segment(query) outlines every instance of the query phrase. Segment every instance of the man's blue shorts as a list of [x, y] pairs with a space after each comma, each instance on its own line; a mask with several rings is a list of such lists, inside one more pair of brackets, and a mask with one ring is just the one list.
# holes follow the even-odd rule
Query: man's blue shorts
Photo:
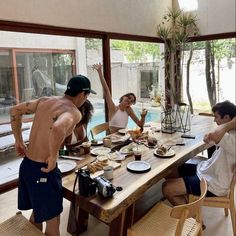
[[[189, 194], [191, 194], [199, 196], [201, 195], [200, 186], [200, 180], [197, 175], [196, 173], [197, 169], [197, 165], [195, 164], [186, 163], [182, 165], [178, 168], [178, 169], [179, 174], [184, 180], [188, 195]], [[214, 194], [208, 191], [207, 192], [206, 196], [209, 197], [215, 196]]]
[[40, 223], [51, 219], [57, 216], [62, 212], [63, 208], [62, 202], [63, 200], [62, 188], [61, 173], [58, 167], [48, 173], [41, 172], [41, 167], [45, 167], [48, 165], [46, 163], [36, 162], [25, 157], [22, 162], [20, 166], [19, 175], [18, 198], [18, 208], [21, 210], [26, 210], [33, 209], [35, 221], [36, 223]]

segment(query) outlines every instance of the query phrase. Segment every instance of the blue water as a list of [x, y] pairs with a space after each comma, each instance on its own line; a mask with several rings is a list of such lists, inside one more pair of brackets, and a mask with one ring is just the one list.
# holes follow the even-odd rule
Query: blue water
[[[88, 125], [88, 132], [89, 132], [91, 128], [97, 125], [105, 122], [105, 111], [103, 103], [97, 103], [95, 104], [94, 105], [93, 103], [95, 112], [94, 113], [91, 120]], [[151, 111], [149, 110], [146, 117], [145, 122], [146, 123], [152, 121], [159, 121], [160, 117], [160, 112], [156, 110]], [[129, 119], [127, 127], [131, 129], [136, 127], [137, 126], [134, 121], [130, 118]], [[134, 106], [132, 107], [138, 118], [139, 117], [140, 119], [140, 108]], [[96, 138], [101, 138], [105, 136], [105, 132], [96, 136]], [[88, 135], [89, 139], [91, 139], [90, 132]]]

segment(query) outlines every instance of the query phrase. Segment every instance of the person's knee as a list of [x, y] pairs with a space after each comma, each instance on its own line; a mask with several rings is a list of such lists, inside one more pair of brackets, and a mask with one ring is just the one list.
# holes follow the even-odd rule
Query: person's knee
[[162, 192], [164, 197], [168, 198], [171, 194], [171, 186], [170, 188], [171, 185], [169, 181], [165, 181], [162, 185]]

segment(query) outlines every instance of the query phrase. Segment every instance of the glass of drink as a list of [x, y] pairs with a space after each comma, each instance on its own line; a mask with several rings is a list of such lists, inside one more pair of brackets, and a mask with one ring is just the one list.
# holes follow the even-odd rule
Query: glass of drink
[[133, 148], [134, 155], [135, 159], [135, 161], [140, 161], [142, 156], [142, 150], [139, 148]]
[[84, 142], [83, 141], [82, 146], [84, 150], [84, 154], [89, 154], [90, 152], [91, 143], [89, 142]]

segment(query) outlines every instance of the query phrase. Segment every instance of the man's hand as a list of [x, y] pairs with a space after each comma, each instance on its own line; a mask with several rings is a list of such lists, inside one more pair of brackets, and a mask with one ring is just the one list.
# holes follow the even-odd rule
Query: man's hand
[[46, 168], [44, 167], [41, 168], [41, 171], [47, 173], [48, 173], [54, 169], [55, 169], [56, 165], [56, 159], [51, 157], [52, 156], [48, 157], [48, 158], [46, 162], [48, 165]]
[[213, 142], [217, 145], [225, 134], [227, 132], [231, 130], [236, 129], [236, 118], [235, 116], [232, 120], [226, 123], [220, 125], [211, 132], [205, 135], [203, 141], [207, 143]]
[[18, 156], [27, 156], [26, 151], [27, 153], [27, 146], [22, 142], [17, 142], [15, 145], [15, 149]]
[[213, 134], [211, 133], [209, 133], [205, 135], [203, 141], [206, 143], [210, 143], [214, 142], [215, 144], [215, 139]]

